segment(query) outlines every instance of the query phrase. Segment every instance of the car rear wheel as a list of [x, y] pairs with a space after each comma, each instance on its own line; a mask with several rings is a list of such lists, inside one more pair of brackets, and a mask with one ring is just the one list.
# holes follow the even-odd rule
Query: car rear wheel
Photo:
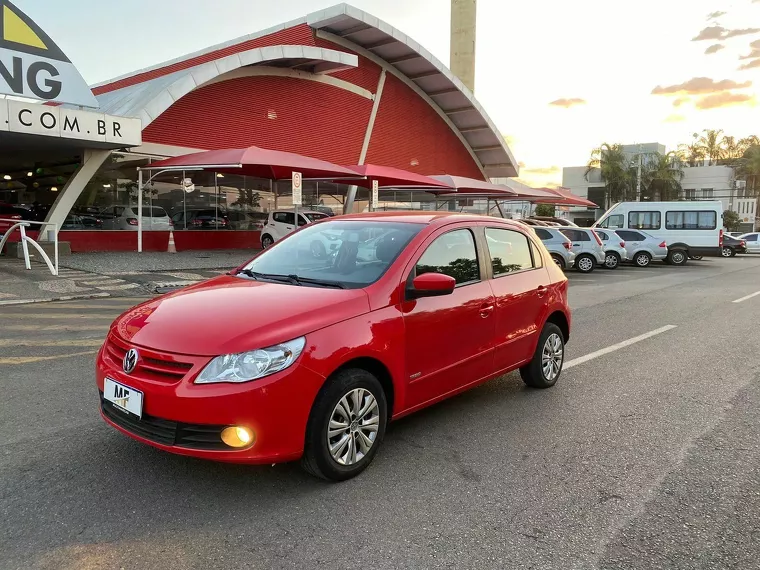
[[273, 238], [270, 235], [266, 234], [261, 237], [261, 242], [263, 250], [264, 249], [266, 249], [272, 246], [274, 242]]
[[721, 255], [724, 257], [731, 257], [734, 255], [733, 250], [732, 248], [724, 246], [721, 251]]
[[581, 255], [576, 258], [575, 266], [578, 271], [582, 273], [589, 273], [593, 271], [595, 266], [595, 262], [594, 258], [589, 255]]
[[604, 267], [608, 269], [617, 269], [619, 265], [621, 260], [619, 255], [615, 252], [607, 252], [605, 256], [605, 260]]
[[668, 260], [670, 264], [679, 266], [680, 265], [684, 265], [687, 263], [688, 257], [685, 251], [681, 250], [671, 250], [668, 254]]
[[544, 389], [553, 386], [559, 379], [564, 361], [564, 337], [558, 326], [552, 323], [546, 323], [539, 339], [537, 347], [531, 362], [520, 369], [520, 374], [525, 384], [533, 388]]
[[333, 481], [341, 481], [354, 477], [363, 471], [373, 459], [383, 439], [387, 420], [387, 403], [382, 386], [375, 376], [362, 369], [348, 369], [337, 373], [327, 382], [318, 395], [311, 412], [307, 428], [304, 453], [301, 463], [306, 471], [317, 477]]
[[551, 254], [552, 259], [560, 268], [564, 270], [565, 268], [565, 262], [561, 255], [555, 254]]
[[634, 260], [636, 266], [641, 267], [646, 267], [650, 264], [652, 259], [650, 254], [646, 252], [640, 252], [635, 255]]

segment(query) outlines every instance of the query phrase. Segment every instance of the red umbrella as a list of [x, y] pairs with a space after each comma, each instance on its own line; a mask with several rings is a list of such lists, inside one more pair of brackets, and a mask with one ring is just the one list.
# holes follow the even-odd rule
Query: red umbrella
[[[505, 185], [495, 184], [481, 180], [458, 176], [446, 175], [434, 175], [429, 177], [444, 184], [450, 188], [454, 188], [457, 195], [463, 194], [495, 197], [510, 198], [516, 196], [516, 192]], [[451, 193], [451, 190], [443, 190], [439, 193]]]
[[352, 179], [361, 178], [356, 172], [335, 164], [299, 154], [251, 146], [246, 148], [213, 150], [193, 153], [175, 157], [151, 163], [146, 169], [155, 170], [169, 169], [176, 170], [211, 170], [225, 173], [245, 175], [274, 180], [291, 179], [293, 171], [300, 172], [304, 179], [335, 179], [339, 178]]
[[368, 188], [372, 188], [372, 181], [377, 179], [379, 188], [395, 187], [407, 189], [416, 188], [425, 189], [432, 188], [452, 191], [453, 187], [441, 181], [425, 176], [394, 167], [382, 166], [371, 164], [365, 164], [346, 167], [359, 175], [366, 177], [366, 179], [353, 182], [352, 184]]
[[545, 190], [554, 194], [557, 198], [549, 198], [536, 200], [537, 203], [550, 203], [560, 205], [599, 208], [598, 204], [574, 194], [566, 188], [558, 188], [552, 189], [546, 188]]

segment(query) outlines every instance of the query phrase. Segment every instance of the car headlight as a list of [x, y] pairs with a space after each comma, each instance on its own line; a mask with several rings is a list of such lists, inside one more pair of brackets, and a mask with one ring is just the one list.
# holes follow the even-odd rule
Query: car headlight
[[306, 341], [304, 336], [296, 339], [270, 347], [242, 353], [223, 355], [215, 358], [206, 366], [195, 380], [195, 384], [228, 382], [233, 383], [240, 383], [259, 379], [283, 370], [292, 365], [302, 352]]

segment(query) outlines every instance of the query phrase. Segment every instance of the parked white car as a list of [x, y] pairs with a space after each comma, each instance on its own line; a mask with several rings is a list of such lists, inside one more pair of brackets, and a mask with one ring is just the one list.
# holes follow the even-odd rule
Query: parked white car
[[746, 233], [738, 237], [737, 239], [746, 241], [746, 253], [760, 253], [760, 233], [756, 232], [749, 232], [751, 233]]
[[[295, 215], [293, 211], [277, 210], [270, 213], [266, 223], [261, 233], [261, 244], [264, 249], [268, 248], [276, 242], [282, 239], [295, 230]], [[329, 217], [326, 213], [308, 210], [299, 210], [299, 227]]]
[[605, 251], [605, 260], [603, 267], [609, 269], [617, 269], [622, 262], [628, 260], [628, 255], [626, 247], [626, 241], [614, 231], [610, 230], [606, 230], [596, 229], [595, 232], [603, 242], [603, 247]]
[[[136, 231], [138, 228], [137, 206], [114, 205], [101, 209], [97, 214], [97, 218], [102, 220], [102, 229], [109, 230], [131, 230]], [[169, 231], [172, 227], [172, 223], [166, 211], [160, 207], [144, 205], [142, 211], [142, 226], [144, 231]]]
[[613, 205], [592, 227], [616, 230], [643, 230], [649, 235], [666, 243], [668, 248], [666, 262], [676, 265], [684, 265], [689, 257], [708, 256], [719, 256], [721, 252], [721, 241], [723, 222], [723, 207], [721, 201], [673, 201], [669, 202], [624, 202]]

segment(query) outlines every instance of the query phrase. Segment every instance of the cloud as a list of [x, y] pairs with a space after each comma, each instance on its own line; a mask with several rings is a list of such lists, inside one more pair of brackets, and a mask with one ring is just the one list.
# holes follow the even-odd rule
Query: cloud
[[727, 12], [723, 11], [716, 11], [711, 13], [710, 13], [707, 18], [709, 20], [714, 20], [723, 16], [727, 14]]
[[697, 101], [696, 106], [699, 109], [703, 110], [746, 104], [752, 104], [756, 103], [754, 96], [736, 93], [718, 93], [701, 98]]
[[726, 47], [721, 44], [713, 44], [706, 49], [704, 53], [708, 55], [716, 53]]
[[674, 100], [673, 101], [673, 106], [677, 108], [691, 100], [689, 97], [679, 97]]
[[754, 59], [745, 64], [740, 66], [738, 70], [747, 70], [751, 69], [760, 68], [760, 58], [756, 59]]
[[750, 80], [743, 83], [738, 83], [732, 80], [725, 79], [717, 82], [711, 78], [703, 77], [695, 77], [683, 83], [669, 86], [656, 86], [651, 93], [655, 95], [694, 94], [699, 94], [718, 93], [735, 89], [741, 89], [749, 87], [753, 84]]
[[755, 59], [760, 58], [760, 48], [754, 48], [748, 55], [742, 56], [739, 58], [740, 60]]
[[736, 29], [730, 30], [718, 25], [712, 25], [714, 26], [709, 26], [700, 31], [698, 35], [691, 39], [694, 41], [721, 40], [746, 35], [750, 35], [760, 33], [760, 28], [752, 28]]
[[673, 123], [682, 122], [686, 120], [686, 118], [682, 115], [676, 114], [672, 114], [667, 117], [664, 120], [665, 123]]
[[760, 28], [746, 28], [744, 29], [728, 30], [726, 34], [722, 37], [725, 39], [746, 35], [751, 35], [755, 34], [760, 33]]
[[561, 98], [556, 100], [549, 103], [549, 105], [561, 107], [568, 108], [578, 105], [584, 105], [588, 102], [581, 98]]
[[559, 173], [561, 171], [561, 167], [557, 166], [551, 166], [547, 167], [530, 167], [532, 168], [523, 167], [521, 170], [521, 174], [526, 173], [536, 174], [543, 175], [551, 175]]
[[705, 28], [696, 36], [691, 41], [717, 40], [722, 39], [724, 34], [727, 30], [721, 26], [715, 25], [717, 26], [709, 26]]

